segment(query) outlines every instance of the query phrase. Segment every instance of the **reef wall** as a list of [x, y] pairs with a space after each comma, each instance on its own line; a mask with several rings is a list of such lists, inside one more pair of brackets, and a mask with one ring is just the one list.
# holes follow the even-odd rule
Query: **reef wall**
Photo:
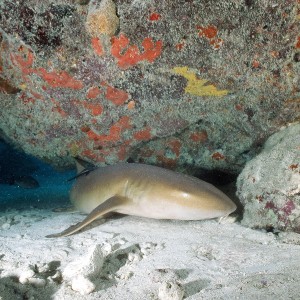
[[300, 86], [299, 82], [300, 58], [299, 1], [208, 0], [204, 1], [196, 0], [143, 1], [139, 0], [65, 1], [53, 0], [38, 1], [30, 0], [26, 1], [0, 0], [0, 136], [30, 154], [63, 168], [73, 165], [72, 156], [77, 156], [100, 164], [111, 164], [121, 161], [139, 161], [192, 172], [199, 168], [224, 170], [231, 173], [238, 173], [249, 159], [254, 157], [267, 137], [287, 124], [300, 121]]

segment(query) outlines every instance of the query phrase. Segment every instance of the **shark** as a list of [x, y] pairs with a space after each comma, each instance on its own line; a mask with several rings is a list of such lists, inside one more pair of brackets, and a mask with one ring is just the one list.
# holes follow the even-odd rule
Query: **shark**
[[122, 163], [98, 168], [89, 166], [85, 167], [81, 160], [77, 159], [76, 162], [78, 174], [75, 178], [76, 182], [71, 189], [70, 194], [70, 200], [77, 210], [88, 215], [85, 219], [61, 232], [46, 236], [49, 238], [62, 237], [73, 234], [80, 230], [95, 220], [110, 213], [116, 213], [158, 219], [199, 220], [225, 217], [236, 210], [236, 205], [228, 196], [211, 184], [192, 176], [177, 172], [157, 166], [135, 163]]

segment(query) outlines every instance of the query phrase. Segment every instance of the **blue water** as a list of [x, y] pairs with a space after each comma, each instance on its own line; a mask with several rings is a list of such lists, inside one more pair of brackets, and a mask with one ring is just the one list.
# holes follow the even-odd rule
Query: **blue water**
[[[12, 209], [20, 209], [43, 208], [47, 209], [51, 208], [62, 207], [70, 205], [68, 195], [73, 182], [68, 182], [67, 180], [75, 175], [75, 170], [62, 172], [57, 171], [51, 166], [35, 158], [14, 149], [5, 143], [0, 141], [0, 210], [1, 212]], [[35, 188], [25, 188], [5, 183], [9, 177], [22, 175], [32, 176], [39, 183], [39, 187]]]

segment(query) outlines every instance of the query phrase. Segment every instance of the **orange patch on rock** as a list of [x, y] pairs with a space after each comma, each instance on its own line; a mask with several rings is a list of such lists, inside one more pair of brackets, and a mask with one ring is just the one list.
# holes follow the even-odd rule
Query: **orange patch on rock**
[[182, 42], [175, 45], [176, 50], [180, 51], [184, 48], [185, 44], [186, 43]]
[[126, 101], [129, 99], [129, 94], [124, 91], [108, 85], [106, 85], [106, 92], [105, 96], [107, 100], [111, 101], [116, 105], [122, 105]]
[[90, 139], [94, 141], [98, 141], [103, 143], [110, 142], [115, 142], [120, 141], [122, 132], [126, 130], [131, 128], [130, 119], [128, 116], [124, 116], [120, 118], [118, 122], [114, 123], [110, 128], [109, 133], [108, 135], [97, 134], [96, 132], [89, 128], [90, 129], [85, 132], [88, 136], [89, 138]]
[[97, 87], [92, 87], [88, 90], [87, 97], [89, 99], [93, 99], [97, 97], [101, 92], [101, 90]]
[[[27, 51], [26, 58], [24, 58], [24, 55], [10, 54], [11, 60], [13, 64], [19, 67], [24, 75], [26, 75], [30, 74], [34, 72], [34, 69], [31, 69], [32, 66], [34, 61], [34, 56], [32, 52], [28, 49], [26, 47]], [[23, 52], [23, 47], [22, 50]]]
[[142, 141], [146, 141], [151, 139], [151, 128], [149, 127], [145, 129], [134, 133], [134, 135], [133, 135], [135, 140]]
[[154, 150], [147, 147], [146, 147], [140, 150], [140, 156], [142, 157], [146, 157], [148, 158], [152, 156], [155, 152]]
[[120, 146], [120, 148], [117, 154], [118, 155], [118, 159], [121, 161], [125, 160], [126, 157], [128, 152], [128, 147], [124, 146]]
[[[16, 54], [10, 53], [10, 59], [13, 65], [19, 68], [21, 72], [21, 77], [23, 81], [22, 84], [26, 83], [30, 83], [31, 85], [31, 81], [28, 75], [29, 75], [35, 72], [35, 71], [32, 67], [32, 66], [34, 62], [34, 56], [33, 52], [29, 49], [23, 46], [20, 46], [18, 50], [19, 53], [22, 53], [20, 54]], [[7, 51], [9, 51], [8, 48]]]
[[240, 104], [236, 104], [235, 107], [236, 110], [241, 111], [245, 108]]
[[107, 153], [102, 153], [102, 152], [99, 154], [94, 151], [89, 149], [86, 149], [82, 151], [80, 155], [81, 157], [85, 157], [95, 162], [105, 162], [105, 155], [107, 155]]
[[197, 28], [199, 31], [198, 35], [200, 36], [198, 37], [203, 37], [207, 39], [208, 40], [210, 45], [216, 50], [220, 48], [223, 44], [224, 43], [222, 39], [217, 37], [218, 32], [217, 28], [213, 25], [209, 25], [205, 27], [201, 26], [197, 26]]
[[40, 100], [44, 100], [42, 95], [31, 90], [29, 91], [31, 95], [32, 94], [35, 98]]
[[89, 130], [90, 132], [90, 127], [86, 126], [82, 126], [81, 129], [82, 132], [87, 133]]
[[205, 142], [207, 140], [208, 136], [206, 131], [204, 129], [203, 131], [197, 132], [195, 132], [190, 135], [190, 139], [195, 142]]
[[139, 62], [147, 60], [149, 62], [153, 62], [156, 58], [160, 56], [162, 49], [162, 41], [153, 42], [152, 38], [147, 37], [143, 39], [142, 46], [145, 50], [141, 53], [137, 45], [129, 45], [129, 40], [123, 33], [118, 37], [112, 37], [111, 42], [111, 54], [117, 59], [119, 67], [125, 69], [135, 65]]
[[176, 159], [174, 159], [168, 158], [163, 155], [157, 155], [157, 161], [164, 167], [168, 169], [175, 169], [175, 168], [177, 164], [177, 163]]
[[95, 54], [99, 55], [97, 56], [102, 56], [104, 53], [103, 47], [99, 38], [97, 37], [95, 37], [91, 39], [92, 48], [94, 49]]
[[297, 39], [297, 41], [295, 47], [299, 49], [300, 47], [300, 35]]
[[63, 117], [67, 117], [67, 113], [60, 107], [59, 102], [52, 98], [51, 100], [54, 105], [53, 109], [52, 107], [52, 112], [56, 112], [60, 114]]
[[168, 143], [173, 153], [175, 153], [175, 154], [177, 158], [180, 154], [181, 146], [182, 146], [181, 141], [180, 141], [176, 139], [173, 140]]
[[80, 81], [75, 79], [71, 76], [65, 71], [56, 71], [48, 72], [43, 68], [33, 69], [32, 66], [34, 62], [34, 56], [31, 50], [22, 46], [19, 48], [19, 52], [25, 53], [20, 55], [11, 53], [10, 56], [12, 63], [20, 68], [23, 75], [24, 80], [27, 81], [26, 76], [33, 73], [37, 74], [39, 76], [51, 86], [54, 87], [59, 87], [75, 89], [80, 89], [83, 87], [83, 83]]
[[259, 68], [260, 66], [260, 62], [257, 60], [253, 60], [252, 65], [253, 68]]
[[135, 102], [136, 101], [132, 100], [128, 102], [127, 107], [130, 111], [131, 110], [135, 108]]
[[128, 151], [130, 147], [129, 147], [132, 141], [130, 140], [125, 141], [121, 146], [120, 146], [118, 151], [117, 153], [118, 159], [122, 161], [126, 159], [128, 155]]
[[153, 12], [155, 13], [151, 13], [149, 17], [149, 20], [152, 21], [157, 21], [161, 19], [161, 15], [157, 13]]
[[209, 43], [211, 44], [214, 49], [219, 49], [223, 44], [224, 43], [222, 39], [221, 38], [217, 38], [215, 39], [211, 39]]
[[94, 161], [96, 161], [96, 154], [92, 151], [88, 149], [85, 150], [84, 149], [81, 153], [81, 156], [89, 158]]
[[206, 37], [207, 39], [211, 39], [215, 37], [216, 37], [217, 33], [218, 32], [216, 27], [212, 25], [210, 25], [206, 27], [198, 26], [197, 29], [199, 29], [199, 36], [202, 37]]
[[93, 105], [91, 109], [92, 110], [92, 114], [95, 116], [97, 116], [101, 114], [102, 114], [103, 110], [103, 108], [99, 105]]
[[121, 133], [126, 129], [130, 129], [131, 127], [130, 122], [130, 118], [127, 116], [122, 116], [119, 121], [112, 125], [109, 132], [109, 135], [105, 135], [101, 136], [101, 140], [106, 141], [119, 141], [121, 136]]
[[37, 74], [43, 78], [49, 85], [56, 88], [57, 87], [76, 89], [80, 89], [83, 87], [83, 83], [80, 81], [75, 79], [71, 76], [65, 71], [56, 71], [48, 72], [43, 68], [39, 68], [37, 72]]
[[103, 107], [100, 104], [96, 103], [90, 103], [86, 102], [82, 104], [84, 105], [84, 107], [90, 110], [91, 110], [92, 115], [95, 116], [101, 115], [103, 111]]
[[88, 137], [89, 137], [89, 139], [96, 141], [101, 139], [101, 135], [98, 134], [91, 129], [90, 128], [86, 131], [83, 132], [86, 132]]
[[226, 157], [222, 154], [218, 152], [214, 152], [216, 153], [213, 153], [212, 158], [216, 160], [224, 160], [225, 158]]
[[23, 104], [27, 104], [31, 103], [34, 104], [36, 100], [36, 99], [32, 97], [28, 97], [26, 93], [22, 92], [22, 93], [18, 95], [18, 98], [22, 100]]

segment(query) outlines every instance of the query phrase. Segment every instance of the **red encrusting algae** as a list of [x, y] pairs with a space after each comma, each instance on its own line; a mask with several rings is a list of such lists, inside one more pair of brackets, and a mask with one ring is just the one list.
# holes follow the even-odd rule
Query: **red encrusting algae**
[[223, 44], [223, 39], [217, 37], [218, 32], [217, 28], [213, 25], [209, 25], [205, 27], [203, 26], [199, 26], [195, 27], [199, 30], [199, 34], [198, 32], [199, 37], [203, 37], [207, 39], [208, 40], [210, 45], [216, 50], [220, 48]]
[[135, 132], [133, 135], [134, 139], [140, 141], [145, 141], [150, 140], [152, 135], [151, 134], [151, 129], [150, 127], [146, 127], [148, 128]]
[[217, 33], [218, 32], [216, 27], [212, 25], [210, 25], [206, 27], [198, 26], [197, 25], [197, 29], [199, 29], [199, 36], [206, 37], [207, 39], [211, 39], [216, 37]]
[[58, 87], [75, 89], [79, 89], [83, 88], [83, 83], [80, 81], [75, 79], [71, 76], [65, 71], [55, 71], [49, 72], [47, 71], [43, 68], [38, 68], [40, 69], [34, 71], [36, 74], [43, 78], [43, 80], [47, 82], [50, 86], [57, 88]]
[[10, 57], [13, 64], [17, 66], [21, 69], [22, 74], [26, 75], [30, 74], [34, 72], [34, 69], [31, 68], [33, 64], [34, 60], [34, 56], [32, 52], [32, 51], [27, 48], [22, 47], [22, 51], [27, 50], [24, 52], [27, 52], [26, 57], [25, 59], [24, 56], [25, 55], [10, 54]]
[[106, 88], [105, 98], [113, 103], [118, 106], [124, 104], [129, 98], [129, 94], [124, 91], [120, 89], [110, 86], [107, 84], [105, 83], [103, 84]]
[[90, 139], [94, 141], [99, 141], [104, 143], [111, 142], [115, 142], [120, 141], [121, 137], [121, 135], [126, 129], [130, 129], [131, 128], [130, 119], [128, 116], [123, 116], [115, 123], [110, 127], [109, 134], [105, 135], [96, 133], [95, 131], [89, 128], [84, 127], [84, 131], [83, 128], [81, 130], [86, 133], [89, 138]]
[[111, 42], [111, 53], [117, 60], [118, 64], [120, 68], [126, 69], [135, 65], [139, 62], [147, 60], [148, 62], [152, 62], [159, 57], [162, 51], [162, 41], [153, 42], [152, 38], [146, 37], [142, 42], [142, 47], [144, 48], [144, 52], [140, 52], [140, 51], [137, 45], [129, 45], [129, 40], [124, 34], [120, 34], [119, 37], [112, 37]]
[[55, 112], [59, 113], [63, 118], [67, 117], [68, 114], [62, 109], [59, 103], [59, 102], [52, 98], [51, 97], [51, 102], [52, 102], [54, 106], [53, 105], [52, 111]]
[[180, 153], [182, 145], [181, 141], [177, 139], [170, 140], [168, 144], [169, 146], [172, 151], [176, 156], [177, 158], [180, 154]]
[[191, 133], [190, 138], [193, 142], [205, 142], [207, 140], [208, 136], [207, 132], [205, 130], [198, 132], [199, 131]]
[[92, 87], [88, 90], [86, 98], [87, 97], [88, 99], [92, 99], [96, 98], [100, 93], [101, 95], [101, 90], [97, 87]]
[[300, 35], [297, 39], [297, 41], [295, 47], [299, 49], [300, 47]]
[[34, 69], [32, 66], [34, 62], [34, 56], [31, 50], [22, 46], [18, 50], [25, 53], [25, 59], [23, 54], [19, 55], [10, 53], [10, 57], [12, 62], [15, 66], [19, 67], [23, 76], [24, 81], [28, 81], [27, 75], [34, 74], [38, 75], [40, 77], [52, 87], [79, 89], [83, 88], [83, 83], [80, 81], [75, 79], [65, 71], [59, 70], [61, 71], [51, 71], [49, 72], [43, 68]]
[[214, 154], [213, 152], [212, 158], [216, 160], [224, 160], [225, 158], [225, 156], [219, 152], [215, 152]]
[[97, 37], [93, 37], [91, 40], [92, 47], [94, 50], [95, 54], [99, 55], [97, 56], [102, 56], [104, 53], [103, 47], [99, 38]]
[[151, 21], [157, 21], [161, 19], [161, 15], [157, 13], [154, 12], [150, 14], [149, 19]]
[[90, 103], [85, 101], [84, 103], [83, 101], [83, 106], [91, 111], [91, 112], [93, 116], [97, 116], [101, 115], [103, 111], [103, 107], [98, 103]]

